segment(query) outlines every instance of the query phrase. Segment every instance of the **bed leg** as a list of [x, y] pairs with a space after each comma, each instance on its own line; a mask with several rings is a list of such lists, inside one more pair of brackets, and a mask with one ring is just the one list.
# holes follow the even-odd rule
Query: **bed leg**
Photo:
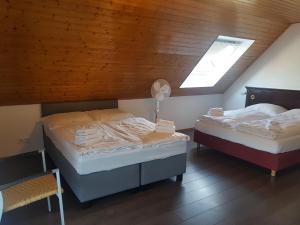
[[276, 177], [276, 175], [277, 171], [273, 170], [271, 170], [271, 175], [272, 177]]
[[200, 150], [201, 146], [201, 144], [197, 143], [197, 150]]
[[181, 182], [183, 179], [183, 174], [179, 174], [181, 175], [177, 175], [176, 178], [176, 182]]

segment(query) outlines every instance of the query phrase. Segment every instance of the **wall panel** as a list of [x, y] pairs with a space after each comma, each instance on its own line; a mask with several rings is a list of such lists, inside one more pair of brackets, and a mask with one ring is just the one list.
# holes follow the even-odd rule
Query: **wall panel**
[[[115, 98], [121, 99], [149, 97], [151, 84], [155, 79], [162, 78], [166, 79], [171, 83], [173, 96], [223, 93], [227, 88], [290, 24], [300, 20], [300, 2], [291, 0], [281, 1], [258, 1], [188, 0], [184, 1], [178, 0], [85, 0], [52, 0], [36, 1], [32, 0], [16, 1], [10, 1], [0, 0], [0, 105], [25, 104], [47, 102]], [[226, 74], [222, 80], [212, 88], [178, 89], [181, 84], [215, 39], [219, 34], [254, 39], [255, 43], [230, 71]]]

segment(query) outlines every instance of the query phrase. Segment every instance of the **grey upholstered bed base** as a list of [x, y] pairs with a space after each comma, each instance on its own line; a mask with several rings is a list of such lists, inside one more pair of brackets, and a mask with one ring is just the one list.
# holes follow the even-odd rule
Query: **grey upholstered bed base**
[[[186, 154], [175, 155], [164, 159], [159, 159], [155, 160], [122, 167], [108, 171], [97, 172], [86, 175], [79, 175], [73, 167], [45, 134], [44, 136], [44, 143], [46, 151], [60, 171], [63, 177], [76, 195], [80, 202], [86, 202], [95, 199], [130, 189], [175, 176], [182, 177], [182, 175], [186, 170]], [[42, 116], [50, 115], [55, 113], [97, 109], [113, 108], [117, 108], [117, 100], [106, 100], [102, 101], [83, 102], [71, 103], [60, 103], [42, 104]]]
[[46, 135], [43, 135], [47, 153], [55, 164], [60, 170], [62, 175], [80, 202], [86, 202], [91, 200], [109, 195], [130, 189], [135, 188], [154, 182], [176, 176], [182, 175], [186, 170], [186, 154], [175, 155], [164, 159], [159, 159], [142, 163], [127, 166], [107, 171], [97, 172], [86, 175], [79, 175], [72, 166]]

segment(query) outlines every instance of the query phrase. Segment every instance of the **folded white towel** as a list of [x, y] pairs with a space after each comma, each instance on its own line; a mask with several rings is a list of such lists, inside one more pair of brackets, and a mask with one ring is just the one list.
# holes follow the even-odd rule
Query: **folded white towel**
[[223, 108], [211, 108], [210, 110], [209, 108], [208, 114], [209, 116], [213, 116], [217, 117], [224, 116], [224, 113]]
[[206, 115], [201, 115], [198, 121], [204, 124], [212, 124], [218, 126], [225, 127], [225, 128], [229, 127], [233, 127], [236, 126], [237, 122], [235, 120], [228, 117], [217, 117]]
[[175, 133], [175, 126], [164, 127], [164, 126], [157, 125], [155, 131], [159, 133]]
[[157, 122], [158, 125], [166, 127], [175, 126], [175, 125], [174, 121], [165, 120], [159, 119]]
[[171, 121], [159, 119], [157, 122], [156, 126], [155, 127], [155, 131], [159, 133], [175, 133], [175, 125], [174, 121]]

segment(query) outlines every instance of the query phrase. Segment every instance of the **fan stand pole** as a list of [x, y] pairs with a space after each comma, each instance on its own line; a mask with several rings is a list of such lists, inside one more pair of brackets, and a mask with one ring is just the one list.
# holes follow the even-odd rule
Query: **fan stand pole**
[[160, 101], [156, 100], [156, 111], [155, 122], [157, 122], [159, 110], [159, 102]]

